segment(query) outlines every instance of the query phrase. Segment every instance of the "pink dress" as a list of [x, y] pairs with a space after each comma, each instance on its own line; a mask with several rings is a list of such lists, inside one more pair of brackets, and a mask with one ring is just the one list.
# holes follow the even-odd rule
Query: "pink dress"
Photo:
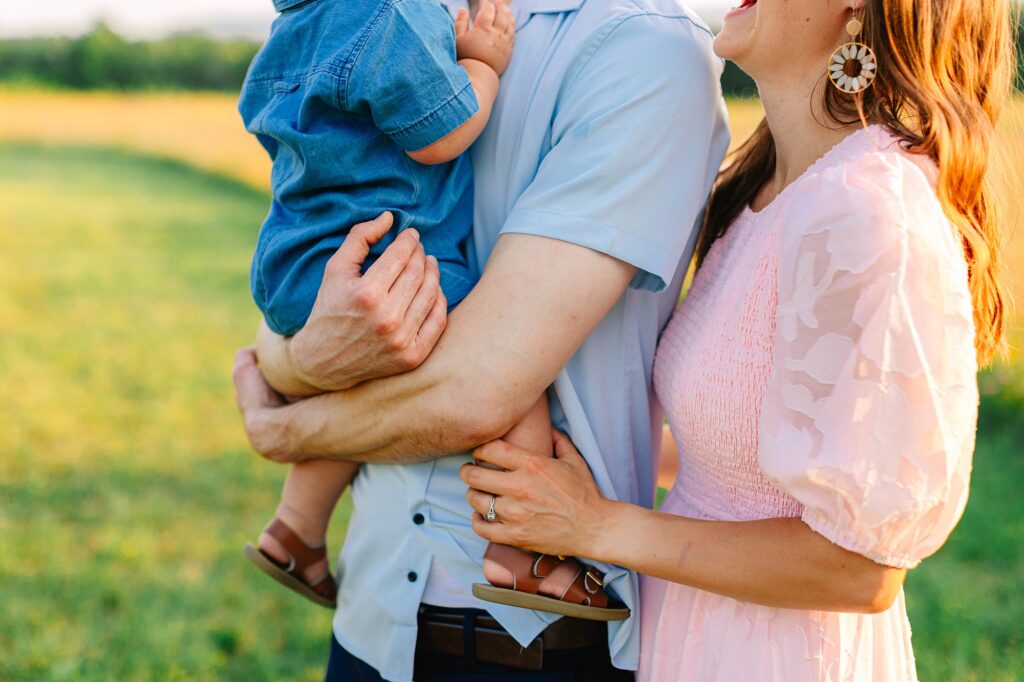
[[[962, 248], [934, 193], [934, 165], [903, 152], [884, 129], [875, 127], [854, 133], [827, 154], [761, 212], [745, 211], [713, 248], [661, 340], [655, 366], [655, 386], [680, 451], [680, 471], [662, 511], [695, 518], [733, 521], [795, 516], [835, 544], [889, 566], [912, 568], [942, 545], [961, 516], [967, 499], [978, 402], [972, 309]], [[875, 682], [916, 679], [910, 629], [902, 593], [890, 609], [875, 616], [766, 607], [647, 577], [641, 582], [641, 680], [701, 682], [851, 680]]]

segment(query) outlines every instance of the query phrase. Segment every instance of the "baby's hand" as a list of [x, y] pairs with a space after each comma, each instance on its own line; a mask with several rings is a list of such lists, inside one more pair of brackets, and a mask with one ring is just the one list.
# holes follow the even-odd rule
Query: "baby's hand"
[[455, 24], [457, 53], [458, 59], [472, 59], [480, 61], [491, 67], [500, 76], [505, 70], [510, 60], [515, 37], [515, 20], [505, 0], [481, 0], [480, 8], [471, 28], [468, 10], [460, 9]]

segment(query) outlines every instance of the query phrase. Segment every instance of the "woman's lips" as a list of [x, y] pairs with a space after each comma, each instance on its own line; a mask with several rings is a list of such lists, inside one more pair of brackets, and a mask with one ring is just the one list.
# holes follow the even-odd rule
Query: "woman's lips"
[[737, 16], [745, 12], [757, 4], [758, 0], [744, 0], [741, 5], [729, 11], [725, 16], [726, 19], [735, 16]]

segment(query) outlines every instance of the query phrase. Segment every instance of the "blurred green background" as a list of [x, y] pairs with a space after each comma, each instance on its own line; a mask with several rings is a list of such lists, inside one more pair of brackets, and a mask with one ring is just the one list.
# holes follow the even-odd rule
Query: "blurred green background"
[[[8, 398], [0, 413], [0, 680], [222, 679], [313, 680], [323, 676], [331, 615], [286, 593], [249, 566], [239, 551], [257, 532], [273, 509], [283, 470], [257, 460], [244, 442], [230, 384], [231, 354], [252, 339], [258, 315], [248, 295], [248, 261], [267, 207], [267, 160], [234, 113], [234, 94], [257, 44], [190, 34], [150, 41], [126, 40], [102, 25], [82, 37], [0, 40], [0, 384]], [[1024, 670], [1024, 452], [1024, 363], [1014, 353], [981, 377], [983, 399], [971, 499], [964, 519], [944, 549], [910, 574], [906, 589], [922, 680], [1016, 681]], [[1015, 299], [1024, 295], [1024, 251], [1017, 228], [1024, 208], [1017, 168], [1024, 156], [1024, 101], [1015, 101], [1001, 129], [999, 176], [1008, 218], [1005, 263]], [[737, 140], [749, 132], [761, 115], [757, 100], [732, 98], [729, 105]], [[724, 83], [730, 95], [749, 93], [749, 83], [730, 68]], [[345, 501], [332, 528], [331, 547], [339, 547], [349, 508]], [[1011, 339], [1020, 340], [1020, 315], [1012, 316]]]

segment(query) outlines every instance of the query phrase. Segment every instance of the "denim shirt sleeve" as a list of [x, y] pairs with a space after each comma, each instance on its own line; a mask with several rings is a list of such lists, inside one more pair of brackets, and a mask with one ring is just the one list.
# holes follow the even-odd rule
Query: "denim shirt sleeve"
[[478, 111], [477, 99], [466, 70], [457, 64], [454, 24], [447, 11], [437, 0], [397, 0], [381, 13], [365, 36], [363, 44], [355, 57], [345, 93], [346, 108], [352, 111], [368, 110], [378, 128], [406, 151], [421, 149], [441, 139], [463, 124]]
[[641, 13], [622, 20], [601, 37], [589, 60], [572, 75], [560, 96], [552, 126], [552, 145], [531, 185], [522, 193], [501, 231], [538, 235], [563, 240], [600, 251], [637, 267], [632, 288], [658, 292], [667, 286], [687, 252], [694, 225], [706, 205], [708, 162], [724, 115], [718, 79], [722, 66], [704, 45], [711, 38], [687, 20]]

